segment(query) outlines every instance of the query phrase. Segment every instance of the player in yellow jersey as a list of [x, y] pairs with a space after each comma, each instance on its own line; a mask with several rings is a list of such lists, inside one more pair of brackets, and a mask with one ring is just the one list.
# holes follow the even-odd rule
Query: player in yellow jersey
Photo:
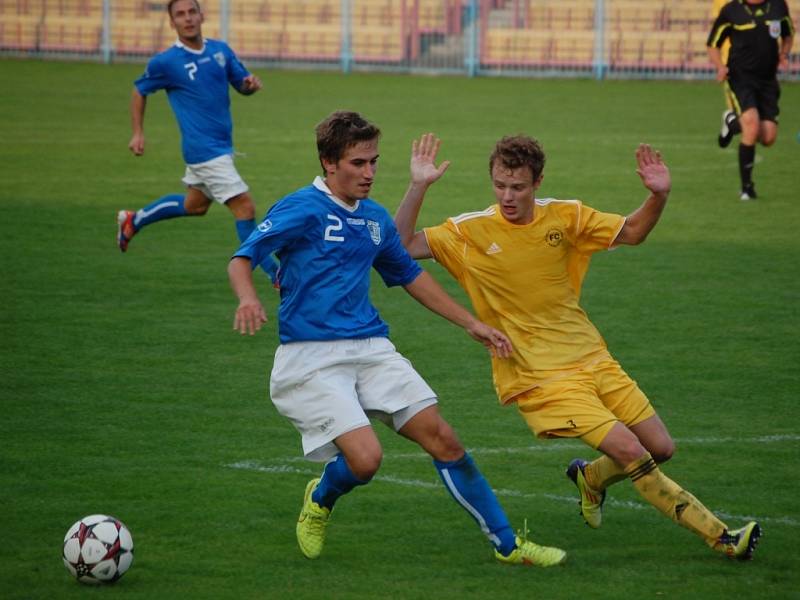
[[535, 194], [542, 181], [545, 157], [538, 142], [527, 135], [501, 138], [490, 158], [489, 167], [496, 202], [484, 210], [459, 215], [438, 226], [415, 231], [418, 214], [427, 188], [441, 177], [449, 163], [435, 164], [440, 141], [428, 133], [412, 145], [410, 185], [394, 219], [404, 244], [414, 258], [434, 258], [455, 277], [470, 297], [478, 319], [506, 333], [515, 348], [511, 358], [492, 357], [493, 380], [501, 404], [514, 404], [533, 432], [541, 438], [577, 437], [603, 454], [591, 463], [576, 458], [566, 471], [579, 490], [582, 516], [591, 527], [600, 527], [606, 487], [629, 477], [641, 496], [669, 518], [700, 536], [710, 547], [735, 558], [750, 559], [761, 532], [755, 521], [738, 530], [731, 530], [692, 495], [666, 476], [658, 466], [673, 456], [674, 442], [646, 396], [611, 356], [604, 341], [579, 304], [581, 285], [593, 253], [618, 246], [641, 244], [655, 226], [665, 206], [671, 186], [670, 172], [658, 152], [643, 143], [636, 151], [637, 171], [650, 196], [629, 216], [599, 212], [575, 200], [536, 199]]

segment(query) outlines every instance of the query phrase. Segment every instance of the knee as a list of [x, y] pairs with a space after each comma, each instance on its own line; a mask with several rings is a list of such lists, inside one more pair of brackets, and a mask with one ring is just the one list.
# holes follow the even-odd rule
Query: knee
[[666, 440], [661, 440], [651, 448], [648, 449], [655, 462], [659, 464], [665, 463], [671, 459], [675, 451], [675, 445], [671, 438], [664, 439]]
[[210, 204], [201, 204], [199, 205], [186, 206], [185, 209], [187, 214], [193, 216], [202, 216], [206, 214], [209, 210]]
[[428, 450], [432, 457], [437, 460], [443, 462], [451, 462], [460, 459], [464, 454], [465, 450], [452, 427], [445, 420], [440, 420], [436, 432], [432, 438], [432, 442]]
[[361, 452], [347, 457], [348, 466], [355, 477], [363, 481], [368, 481], [373, 478], [379, 469], [382, 461], [382, 452], [380, 449], [374, 450]]
[[255, 218], [255, 206], [248, 193], [235, 197], [227, 201], [226, 204], [237, 220], [251, 220]]

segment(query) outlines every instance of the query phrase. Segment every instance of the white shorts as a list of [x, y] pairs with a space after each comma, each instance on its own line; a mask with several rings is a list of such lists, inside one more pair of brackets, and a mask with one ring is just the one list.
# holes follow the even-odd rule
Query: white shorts
[[236, 170], [232, 155], [222, 155], [206, 162], [191, 164], [187, 164], [185, 174], [182, 180], [185, 185], [199, 190], [207, 197], [223, 205], [232, 198], [249, 190], [247, 185]]
[[279, 412], [290, 420], [301, 435], [304, 455], [310, 460], [324, 462], [339, 453], [333, 441], [343, 434], [369, 424], [369, 418], [377, 418], [398, 432], [417, 412], [437, 403], [435, 393], [386, 337], [377, 337], [365, 339], [299, 342], [281, 345], [277, 348], [270, 380], [270, 392], [273, 403]]

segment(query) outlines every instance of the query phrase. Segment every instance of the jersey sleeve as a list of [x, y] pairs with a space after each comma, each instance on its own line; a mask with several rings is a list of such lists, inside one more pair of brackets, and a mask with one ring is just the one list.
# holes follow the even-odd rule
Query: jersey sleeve
[[785, 10], [785, 17], [781, 21], [781, 38], [793, 37], [795, 34], [795, 29], [789, 9], [788, 4], [784, 2]]
[[169, 80], [163, 62], [159, 56], [154, 56], [148, 63], [144, 72], [134, 83], [135, 86], [141, 95], [146, 96], [159, 90], [167, 88], [169, 84]]
[[590, 254], [602, 250], [606, 250], [610, 248], [625, 223], [625, 217], [617, 214], [600, 212], [579, 202], [570, 211], [569, 218], [568, 233], [573, 239], [573, 243], [577, 250], [584, 254]]
[[228, 56], [226, 61], [227, 69], [227, 77], [229, 82], [234, 88], [238, 90], [240, 89], [244, 78], [251, 74], [238, 58], [231, 48], [226, 46], [226, 51]]
[[378, 254], [373, 262], [373, 266], [381, 276], [385, 284], [389, 287], [400, 285], [406, 285], [414, 281], [420, 274], [422, 270], [403, 247], [397, 230], [391, 218], [386, 218], [383, 223], [385, 231], [385, 239]]
[[434, 259], [447, 269], [456, 280], [462, 281], [464, 259], [466, 242], [461, 232], [450, 218], [444, 224], [423, 229], [429, 247]]
[[308, 221], [311, 217], [303, 208], [303, 202], [291, 202], [293, 197], [289, 196], [276, 203], [268, 212], [265, 218], [253, 231], [234, 254], [232, 258], [241, 257], [250, 259], [254, 269], [272, 254], [289, 245], [298, 238], [302, 237], [307, 228]]
[[732, 27], [732, 24], [727, 15], [728, 10], [727, 5], [722, 7], [713, 24], [706, 43], [707, 47], [714, 47], [719, 48], [730, 35]]

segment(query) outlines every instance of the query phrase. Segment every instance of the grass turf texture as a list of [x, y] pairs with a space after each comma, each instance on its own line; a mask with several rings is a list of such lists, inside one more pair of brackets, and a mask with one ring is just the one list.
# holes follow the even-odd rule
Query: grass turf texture
[[[427, 457], [417, 447], [377, 426], [386, 454], [379, 479], [342, 500], [336, 508], [323, 557], [310, 563], [296, 549], [294, 525], [306, 480], [320, 469], [299, 459], [298, 436], [267, 400], [266, 382], [276, 341], [274, 318], [254, 339], [230, 331], [235, 304], [224, 270], [237, 241], [229, 212], [215, 205], [205, 218], [172, 220], [143, 230], [123, 256], [114, 245], [115, 213], [181, 189], [182, 166], [176, 128], [163, 93], [149, 100], [145, 157], [130, 156], [127, 103], [140, 66], [4, 61], [0, 110], [2, 302], [3, 417], [0, 421], [0, 589], [4, 598], [84, 598], [88, 590], [70, 579], [59, 558], [63, 533], [77, 518], [96, 512], [112, 513], [130, 526], [136, 546], [135, 565], [113, 589], [89, 592], [129, 598], [481, 598], [501, 593], [504, 598], [722, 598], [741, 593], [763, 598], [798, 597], [797, 518], [798, 421], [796, 417], [798, 348], [798, 190], [800, 86], [783, 86], [781, 132], [775, 148], [758, 150], [756, 203], [739, 202], [736, 149], [718, 150], [715, 140], [723, 95], [714, 83], [503, 80], [255, 71], [265, 80], [265, 90], [252, 98], [233, 98], [238, 169], [251, 186], [260, 214], [281, 195], [308, 183], [319, 172], [312, 127], [334, 108], [356, 109], [383, 127], [380, 169], [373, 195], [393, 211], [406, 187], [410, 139], [430, 130], [444, 138], [440, 156], [454, 161], [447, 175], [430, 191], [419, 225], [436, 224], [449, 215], [483, 208], [493, 202], [485, 163], [498, 136], [525, 131], [541, 139], [548, 157], [541, 197], [579, 198], [598, 209], [629, 213], [647, 196], [634, 171], [635, 144], [646, 140], [662, 151], [675, 178], [671, 199], [658, 226], [645, 245], [596, 256], [584, 287], [583, 304], [618, 359], [647, 392], [678, 442], [678, 453], [663, 470], [738, 528], [748, 515], [759, 518], [766, 533], [752, 563], [729, 562], [641, 501], [628, 482], [612, 488], [602, 530], [588, 530], [577, 515], [576, 492], [562, 472], [572, 457], [594, 455], [578, 443], [534, 441], [513, 408], [500, 408], [494, 399], [486, 353], [465, 334], [418, 306], [405, 293], [374, 283], [373, 298], [391, 327], [393, 341], [441, 395], [441, 407], [496, 490], [516, 527], [527, 517], [534, 541], [565, 547], [571, 555], [564, 569], [516, 569], [497, 564], [477, 527], [448, 497]], [[263, 278], [257, 279], [270, 317], [275, 314], [276, 297]], [[450, 291], [465, 298], [441, 268], [425, 264]]]

